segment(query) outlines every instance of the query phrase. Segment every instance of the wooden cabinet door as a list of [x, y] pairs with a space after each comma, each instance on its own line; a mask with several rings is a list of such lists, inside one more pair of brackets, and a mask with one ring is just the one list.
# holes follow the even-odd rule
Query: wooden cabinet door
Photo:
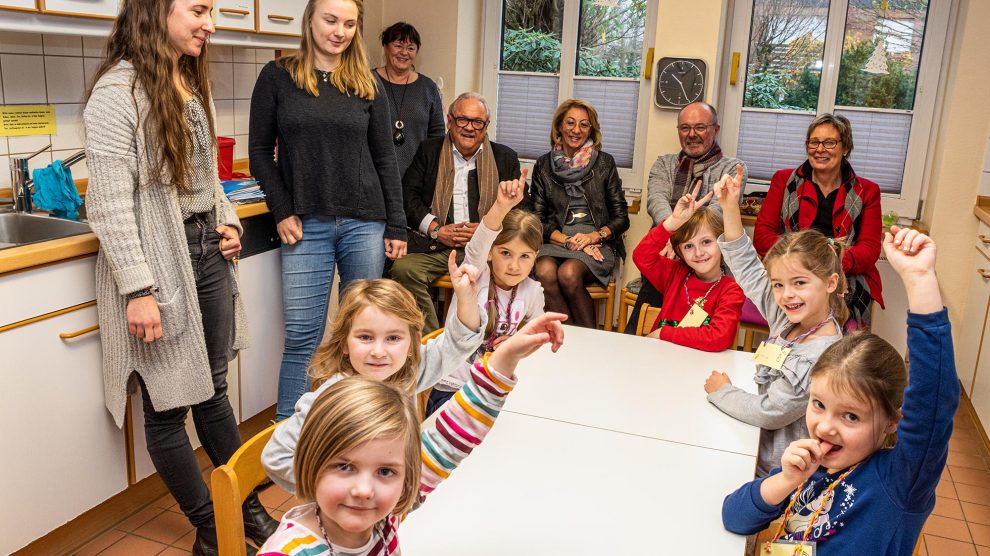
[[258, 21], [257, 32], [286, 35], [301, 36], [301, 26], [302, 16], [307, 0], [258, 0]]
[[[72, 339], [62, 339], [59, 334], [80, 332], [97, 324], [97, 308], [89, 306], [0, 333], [0, 350], [2, 354], [0, 400], [0, 422], [4, 423], [6, 457], [0, 458], [0, 476], [6, 477], [0, 514], [4, 532], [0, 537], [0, 554], [8, 554], [39, 538], [125, 489], [127, 485], [125, 435], [115, 424], [105, 405], [102, 371], [102, 353], [98, 330], [82, 333]], [[20, 294], [28, 297], [43, 296], [45, 292], [27, 291]]]
[[43, 12], [50, 13], [63, 14], [110, 19], [114, 19], [118, 15], [120, 7], [120, 0], [43, 0], [41, 4]]
[[[959, 327], [954, 327], [956, 336], [956, 349], [957, 371], [963, 389], [972, 400], [976, 394], [973, 389], [974, 379], [977, 375], [978, 363], [982, 351], [990, 352], [990, 335], [986, 335], [984, 331], [987, 323], [987, 312], [990, 301], [990, 261], [981, 253], [976, 253], [970, 273], [969, 292], [962, 323]], [[984, 379], [990, 381], [990, 367], [984, 367]], [[981, 349], [981, 342], [987, 349]]]
[[255, 30], [255, 0], [218, 0], [215, 4], [215, 24], [218, 29], [253, 31]]
[[246, 420], [276, 403], [278, 378], [284, 342], [284, 329], [281, 281], [281, 269], [280, 250], [275, 249], [242, 259], [239, 266], [239, 288], [247, 314], [251, 337], [250, 346], [239, 353], [241, 420]]

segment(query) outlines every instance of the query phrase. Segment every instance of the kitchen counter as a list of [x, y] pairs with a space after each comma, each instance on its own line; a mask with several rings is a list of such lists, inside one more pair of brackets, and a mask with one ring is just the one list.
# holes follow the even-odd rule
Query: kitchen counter
[[[99, 243], [94, 233], [84, 234], [0, 250], [0, 275], [12, 272], [20, 271], [43, 265], [94, 254], [98, 251]], [[236, 205], [238, 217], [243, 219], [268, 213], [267, 205], [263, 202], [241, 205]]]

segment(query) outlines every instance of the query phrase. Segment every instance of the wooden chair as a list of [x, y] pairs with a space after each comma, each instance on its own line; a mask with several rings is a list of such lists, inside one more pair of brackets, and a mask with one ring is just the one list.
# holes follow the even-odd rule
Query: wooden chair
[[631, 292], [627, 287], [623, 287], [620, 292], [617, 331], [621, 333], [625, 330], [630, 308], [634, 307], [639, 294]]
[[[426, 417], [425, 413], [427, 405], [433, 388], [429, 388], [417, 394], [417, 412], [421, 423]], [[443, 332], [444, 328], [442, 327], [421, 337], [421, 344], [424, 345], [430, 340], [437, 337]]]
[[656, 321], [660, 314], [661, 308], [652, 306], [647, 303], [644, 303], [641, 308], [636, 330], [636, 336], [647, 336], [652, 330], [652, 326]]
[[242, 505], [249, 494], [267, 478], [261, 463], [261, 453], [278, 424], [273, 424], [256, 435], [242, 445], [234, 454], [227, 463], [215, 469], [211, 476], [211, 487], [217, 533], [219, 553], [225, 556], [246, 556], [245, 535], [242, 511]]
[[612, 331], [613, 327], [613, 318], [615, 303], [615, 292], [616, 284], [613, 277], [605, 288], [596, 284], [585, 287], [595, 303], [595, 318], [596, 326], [600, 316], [600, 306], [604, 304], [604, 330], [608, 331]]
[[433, 281], [429, 286], [442, 290], [443, 296], [443, 304], [441, 310], [437, 315], [440, 323], [445, 322], [446, 313], [448, 312], [452, 303], [453, 292], [454, 293], [450, 275], [448, 274], [444, 274]]

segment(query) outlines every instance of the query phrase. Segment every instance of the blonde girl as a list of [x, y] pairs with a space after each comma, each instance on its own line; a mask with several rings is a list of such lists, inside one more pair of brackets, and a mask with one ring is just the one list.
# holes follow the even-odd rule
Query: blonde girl
[[306, 369], [322, 338], [327, 317], [328, 300], [335, 271], [339, 266], [341, 291], [353, 280], [381, 278], [386, 257], [396, 260], [406, 252], [406, 224], [387, 99], [376, 90], [377, 81], [368, 68], [362, 33], [363, 0], [309, 0], [303, 11], [300, 50], [267, 64], [259, 74], [251, 100], [249, 152], [251, 169], [263, 190], [283, 245], [281, 251], [285, 341], [279, 375], [276, 420], [289, 417], [298, 398], [308, 390]]
[[410, 293], [397, 283], [388, 279], [358, 280], [346, 289], [332, 326], [330, 338], [316, 351], [310, 371], [316, 390], [302, 396], [296, 404], [294, 413], [277, 428], [262, 454], [262, 462], [269, 477], [288, 492], [296, 491], [292, 462], [302, 429], [315, 399], [335, 382], [344, 377], [357, 375], [392, 384], [412, 400], [416, 392], [426, 390], [473, 353], [481, 343], [482, 315], [475, 303], [477, 270], [469, 265], [454, 266], [453, 254], [449, 261], [452, 280], [455, 289], [466, 302], [457, 304], [457, 310], [448, 317], [445, 331], [425, 345], [421, 345], [423, 317]]
[[444, 377], [432, 390], [426, 414], [430, 414], [456, 392], [467, 379], [473, 364], [486, 352], [491, 351], [526, 322], [544, 313], [544, 296], [541, 284], [530, 277], [543, 238], [541, 221], [535, 214], [516, 208], [523, 198], [527, 170], [523, 169], [520, 179], [501, 183], [495, 202], [466, 246], [464, 262], [479, 268], [477, 303], [487, 313], [487, 325], [483, 334], [483, 343], [474, 356], [463, 362], [456, 371]]
[[341, 554], [379, 556], [401, 553], [397, 533], [401, 515], [417, 506], [484, 440], [516, 382], [515, 364], [544, 344], [551, 343], [554, 351], [562, 344], [563, 330], [559, 323], [566, 316], [550, 313], [537, 318], [503, 343], [498, 351], [477, 364], [459, 393], [441, 408], [439, 418], [429, 421], [421, 435], [414, 405], [406, 393], [392, 385], [362, 377], [348, 377], [333, 384], [318, 396], [301, 434], [295, 459], [299, 496], [305, 503], [286, 512], [277, 531], [259, 551], [263, 555]]
[[[722, 255], [716, 240], [723, 231], [722, 218], [718, 211], [706, 206], [712, 195], [712, 191], [699, 200], [697, 196], [701, 185], [700, 179], [692, 192], [684, 195], [677, 202], [670, 217], [665, 219], [645, 236], [633, 252], [633, 259], [642, 274], [664, 297], [658, 319], [652, 326], [649, 336], [704, 351], [722, 351], [734, 345], [744, 299], [743, 291], [732, 277], [723, 272]], [[669, 241], [679, 258], [671, 259], [662, 254]]]
[[813, 544], [819, 556], [854, 554], [912, 554], [918, 537], [936, 502], [935, 489], [946, 463], [948, 444], [960, 394], [953, 354], [950, 323], [942, 302], [934, 269], [936, 248], [931, 239], [917, 231], [893, 226], [882, 243], [885, 255], [904, 283], [908, 300], [908, 347], [911, 369], [908, 375], [903, 359], [891, 345], [871, 333], [854, 333], [825, 350], [814, 367], [805, 419], [809, 435], [790, 444], [769, 477], [746, 484], [725, 499], [722, 516], [726, 529], [743, 535], [763, 530], [772, 521], [783, 516], [780, 526], [771, 528], [770, 549], [792, 555], [800, 546], [809, 553]]
[[846, 290], [845, 277], [841, 267], [842, 246], [811, 229], [784, 236], [770, 251], [761, 263], [749, 237], [744, 232], [738, 205], [742, 187], [742, 168], [738, 165], [735, 176], [726, 175], [716, 186], [714, 193], [722, 209], [725, 229], [718, 243], [728, 266], [744, 292], [770, 324], [770, 337], [761, 344], [754, 359], [757, 363], [755, 378], [759, 392], [753, 395], [733, 385], [726, 374], [714, 371], [704, 385], [708, 400], [724, 412], [744, 422], [761, 427], [757, 476], [765, 476], [791, 441], [808, 436], [803, 417], [808, 402], [811, 368], [824, 350], [841, 338], [841, 328], [848, 315], [841, 296]]

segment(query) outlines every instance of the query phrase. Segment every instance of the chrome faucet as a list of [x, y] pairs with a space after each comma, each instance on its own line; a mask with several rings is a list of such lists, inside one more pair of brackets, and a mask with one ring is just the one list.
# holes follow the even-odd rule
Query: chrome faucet
[[[32, 195], [33, 191], [33, 181], [28, 164], [29, 160], [51, 148], [51, 143], [26, 157], [11, 157], [10, 162], [11, 179], [14, 207], [15, 212], [33, 213]], [[68, 167], [85, 157], [85, 151], [81, 150], [63, 160], [63, 166]]]

